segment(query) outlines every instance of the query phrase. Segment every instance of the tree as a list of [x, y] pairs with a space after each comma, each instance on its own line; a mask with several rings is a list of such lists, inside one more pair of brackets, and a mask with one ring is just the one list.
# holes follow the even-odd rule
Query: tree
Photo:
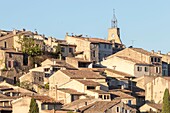
[[58, 59], [59, 58], [62, 56], [60, 56], [61, 54], [61, 47], [59, 43], [57, 46], [54, 46], [54, 50], [56, 51], [54, 53]]
[[19, 38], [18, 42], [21, 46], [22, 50], [22, 52], [28, 54], [28, 55], [33, 57], [41, 54], [41, 49], [37, 44], [36, 46], [35, 41], [32, 37], [28, 37], [22, 36], [24, 37], [19, 36]]
[[37, 104], [35, 99], [33, 98], [32, 97], [30, 104], [30, 106], [29, 113], [39, 113], [39, 111], [38, 104]]
[[166, 87], [164, 94], [163, 100], [162, 113], [170, 113], [170, 100], [169, 95], [169, 91]]

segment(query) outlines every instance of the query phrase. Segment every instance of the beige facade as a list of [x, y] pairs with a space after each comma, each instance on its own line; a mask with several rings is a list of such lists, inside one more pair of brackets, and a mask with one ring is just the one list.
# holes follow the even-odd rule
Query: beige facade
[[51, 52], [55, 52], [56, 51], [55, 47], [60, 47], [62, 55], [64, 58], [68, 56], [72, 56], [72, 55], [75, 51], [76, 45], [74, 44], [70, 44], [68, 43], [64, 40], [59, 40], [55, 38], [51, 37], [44, 39], [44, 42], [46, 46], [46, 51]]
[[[56, 109], [54, 110], [61, 109], [62, 105], [61, 103], [56, 103], [54, 100], [53, 102], [51, 98], [51, 101], [50, 98], [46, 96], [34, 96], [33, 98], [37, 99], [36, 100], [37, 105], [38, 103], [39, 112], [42, 113], [46, 113], [46, 110], [51, 110]], [[13, 101], [12, 102], [12, 107], [13, 105], [12, 110], [13, 112], [11, 113], [27, 113], [29, 112], [31, 99], [33, 97], [26, 96], [24, 97], [22, 97]], [[49, 100], [46, 100], [47, 99]]]
[[122, 44], [122, 42], [120, 38], [120, 29], [118, 28], [109, 28], [108, 31], [108, 40], [111, 40], [116, 43], [121, 44]]
[[162, 110], [162, 105], [161, 104], [147, 103], [145, 104], [139, 108], [140, 112], [151, 112], [160, 113]]
[[71, 65], [75, 67], [76, 68], [92, 68], [92, 62], [90, 61], [79, 58], [71, 57], [66, 57], [66, 62]]
[[[68, 89], [66, 88], [74, 90], [80, 93], [82, 93], [88, 96], [92, 96], [96, 98], [102, 98], [106, 100], [107, 99], [109, 100], [110, 98], [110, 94], [106, 92], [108, 89], [107, 83], [105, 81], [105, 77], [102, 77], [102, 76], [95, 73], [91, 71], [75, 70], [59, 70], [49, 78], [49, 88], [50, 86], [49, 92], [49, 96], [56, 99], [59, 96], [57, 92], [59, 91], [56, 89], [63, 89], [61, 88]], [[67, 102], [69, 102], [72, 100], [67, 100], [63, 99]], [[76, 75], [71, 75], [74, 74]], [[107, 96], [108, 98], [106, 98]]]
[[41, 72], [32, 71], [30, 72], [25, 74], [19, 78], [21, 84], [23, 82], [28, 82], [32, 84], [36, 84], [44, 86], [44, 81], [45, 73]]
[[80, 54], [75, 57], [80, 58], [82, 58], [86, 60], [98, 62], [102, 60], [104, 58], [112, 54], [112, 43], [109, 41], [103, 39], [95, 38], [91, 38], [79, 36], [72, 36], [66, 35], [65, 39], [68, 43], [73, 44], [77, 45], [76, 46], [76, 52], [83, 52], [83, 54]]
[[108, 68], [113, 69], [127, 73], [135, 76], [150, 75], [154, 75], [154, 76], [158, 75], [162, 75], [162, 62], [161, 57], [140, 48], [127, 48], [123, 50], [119, 52], [118, 52], [115, 54], [108, 57], [107, 58], [107, 59], [101, 62], [102, 65]]
[[145, 99], [149, 101], [154, 101], [156, 103], [162, 103], [163, 99], [164, 92], [166, 88], [170, 90], [170, 77], [158, 77], [154, 79], [153, 80], [145, 85]]
[[131, 58], [116, 56], [112, 56], [114, 57], [108, 58], [105, 60], [101, 62], [102, 66], [107, 67], [107, 68], [122, 72], [126, 73], [133, 76], [137, 76], [150, 75], [151, 72], [150, 69], [151, 71], [150, 67], [151, 69], [150, 65], [139, 61], [130, 59]]

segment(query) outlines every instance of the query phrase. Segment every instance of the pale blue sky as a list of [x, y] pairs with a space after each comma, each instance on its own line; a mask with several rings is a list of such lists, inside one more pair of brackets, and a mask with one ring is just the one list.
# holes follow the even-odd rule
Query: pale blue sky
[[37, 29], [38, 32], [46, 35], [55, 37], [59, 39], [64, 39], [66, 32], [78, 34], [82, 34], [87, 35], [92, 37], [107, 38], [107, 31], [110, 26], [110, 22], [112, 18], [113, 7], [116, 11], [116, 15], [118, 20], [118, 25], [121, 30], [121, 38], [123, 42], [127, 47], [131, 45], [131, 40], [135, 40], [134, 45], [136, 47], [141, 47], [150, 51], [150, 50], [154, 49], [155, 51], [160, 50], [164, 52], [170, 51], [170, 43], [169, 45], [170, 37], [170, 0], [26, 0], [4, 0], [0, 2], [0, 29], [11, 30], [14, 28], [19, 29], [25, 28], [28, 30], [32, 30]]

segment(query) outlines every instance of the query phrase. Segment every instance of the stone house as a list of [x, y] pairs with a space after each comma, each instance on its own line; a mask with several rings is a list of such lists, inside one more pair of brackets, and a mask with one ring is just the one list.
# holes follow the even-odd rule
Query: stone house
[[72, 57], [66, 57], [66, 62], [71, 65], [75, 67], [76, 68], [92, 68], [93, 66], [92, 61], [89, 61], [84, 59]]
[[155, 78], [151, 81], [145, 85], [145, 100], [150, 101], [154, 101], [156, 103], [162, 103], [163, 99], [164, 92], [166, 88], [170, 90], [170, 77], [157, 77]]
[[152, 50], [153, 53], [161, 57], [162, 57], [162, 74], [163, 76], [167, 76], [170, 75], [170, 53], [164, 54], [160, 52], [162, 51], [155, 52]]
[[148, 102], [146, 103], [142, 106], [139, 108], [139, 111], [142, 113], [151, 112], [160, 113], [162, 110], [162, 104], [157, 104]]
[[85, 59], [90, 61], [97, 62], [101, 61], [104, 58], [112, 54], [112, 43], [110, 41], [102, 39], [97, 38], [93, 38], [83, 37], [81, 35], [79, 36], [74, 35], [76, 36], [71, 35], [73, 36], [71, 36], [67, 34], [66, 35], [65, 39], [68, 43], [73, 44], [77, 45], [76, 46], [76, 52], [82, 52], [82, 54], [79, 54], [75, 57]]
[[17, 98], [23, 95], [31, 95], [35, 93], [33, 92], [28, 90], [20, 87], [18, 86], [14, 86], [10, 84], [5, 81], [3, 82], [1, 82], [0, 85], [0, 89], [1, 93], [9, 97], [16, 97]]
[[51, 98], [47, 96], [25, 96], [21, 97], [17, 99], [12, 101], [12, 109], [13, 113], [28, 113], [30, 108], [31, 97], [32, 98], [34, 98], [35, 99], [37, 104], [38, 104], [39, 112], [42, 113], [46, 113], [47, 110], [57, 110], [61, 109], [62, 105], [62, 103], [58, 101], [56, 101]]
[[29, 68], [29, 64], [28, 57], [27, 55], [22, 53], [23, 52], [19, 52], [13, 49], [1, 49], [0, 52], [0, 75], [4, 77], [5, 78], [10, 79], [10, 81], [7, 81], [14, 84], [16, 84], [16, 83], [21, 75], [22, 75], [22, 72], [28, 68]]
[[153, 75], [151, 74], [155, 75], [153, 74], [160, 75], [161, 73], [161, 71], [159, 67], [158, 70], [157, 70], [153, 72], [153, 68], [154, 70], [155, 68], [152, 64], [148, 64], [148, 63], [133, 59], [128, 57], [118, 56], [111, 56], [113, 57], [109, 57], [105, 60], [101, 62], [101, 64], [103, 67], [107, 67], [107, 68], [122, 72], [126, 73], [135, 77], [146, 75]]
[[108, 89], [107, 83], [105, 81], [105, 77], [102, 76], [91, 71], [79, 70], [60, 70], [55, 73], [49, 78], [49, 88], [50, 86], [49, 93], [50, 97], [57, 98], [57, 93], [58, 89], [63, 88], [67, 88], [75, 90], [78, 92], [79, 92], [89, 95], [87, 96], [92, 96], [96, 98], [110, 99], [110, 94], [107, 92], [106, 92]]
[[147, 64], [151, 65], [151, 75], [162, 75], [162, 57], [161, 57], [157, 55], [152, 52], [149, 52], [141, 48], [127, 48], [123, 50], [118, 52], [115, 54], [108, 57], [108, 59], [113, 57], [116, 56], [125, 57], [135, 60], [146, 63]]
[[107, 78], [108, 86], [109, 84], [109, 89], [116, 88], [120, 88], [118, 89], [123, 88], [124, 89], [125, 88], [130, 89], [131, 88], [132, 80], [134, 77], [132, 75], [119, 71], [112, 69], [106, 68], [104, 71], [105, 74]]
[[144, 90], [145, 90], [145, 85], [155, 79], [157, 76], [149, 76], [143, 75], [143, 76], [135, 78], [134, 80], [133, 78], [133, 82], [136, 82], [136, 86]]
[[21, 84], [23, 82], [28, 82], [32, 84], [37, 84], [43, 86], [44, 86], [44, 81], [45, 73], [42, 72], [33, 71], [29, 72], [25, 74], [19, 78]]
[[127, 94], [121, 91], [113, 90], [108, 91], [111, 93], [111, 98], [115, 100], [116, 99], [117, 100], [121, 100], [121, 102], [124, 102], [122, 103], [127, 104], [131, 106], [135, 106], [139, 103], [136, 102], [136, 98], [133, 96], [129, 94]]
[[56, 51], [56, 47], [60, 47], [62, 55], [63, 59], [64, 58], [68, 56], [72, 56], [75, 51], [76, 45], [67, 43], [65, 40], [59, 40], [55, 38], [49, 37], [47, 38], [45, 38], [44, 41], [46, 47], [46, 51], [51, 52], [55, 52]]
[[127, 105], [122, 102], [121, 102], [118, 100], [114, 100], [112, 101], [97, 101], [93, 103], [78, 109], [80, 112], [87, 113], [136, 113], [136, 109], [133, 108]]
[[19, 51], [21, 51], [21, 45], [17, 42], [19, 41], [19, 37], [23, 38], [24, 37], [33, 38], [36, 40], [34, 40], [36, 45], [38, 45], [42, 50], [44, 49], [44, 45], [43, 40], [41, 40], [33, 37], [35, 36], [35, 37], [39, 34], [34, 33], [30, 31], [26, 31], [25, 29], [21, 30], [14, 30], [8, 33], [7, 35], [3, 36], [0, 37], [1, 38], [0, 41], [0, 46], [4, 48], [8, 48], [12, 49], [10, 48], [17, 49]]

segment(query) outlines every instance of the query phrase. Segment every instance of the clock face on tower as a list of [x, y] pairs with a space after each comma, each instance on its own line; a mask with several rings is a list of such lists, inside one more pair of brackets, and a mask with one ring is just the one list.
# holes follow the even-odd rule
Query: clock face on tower
[[115, 35], [114, 34], [110, 35], [112, 36], [113, 39]]

